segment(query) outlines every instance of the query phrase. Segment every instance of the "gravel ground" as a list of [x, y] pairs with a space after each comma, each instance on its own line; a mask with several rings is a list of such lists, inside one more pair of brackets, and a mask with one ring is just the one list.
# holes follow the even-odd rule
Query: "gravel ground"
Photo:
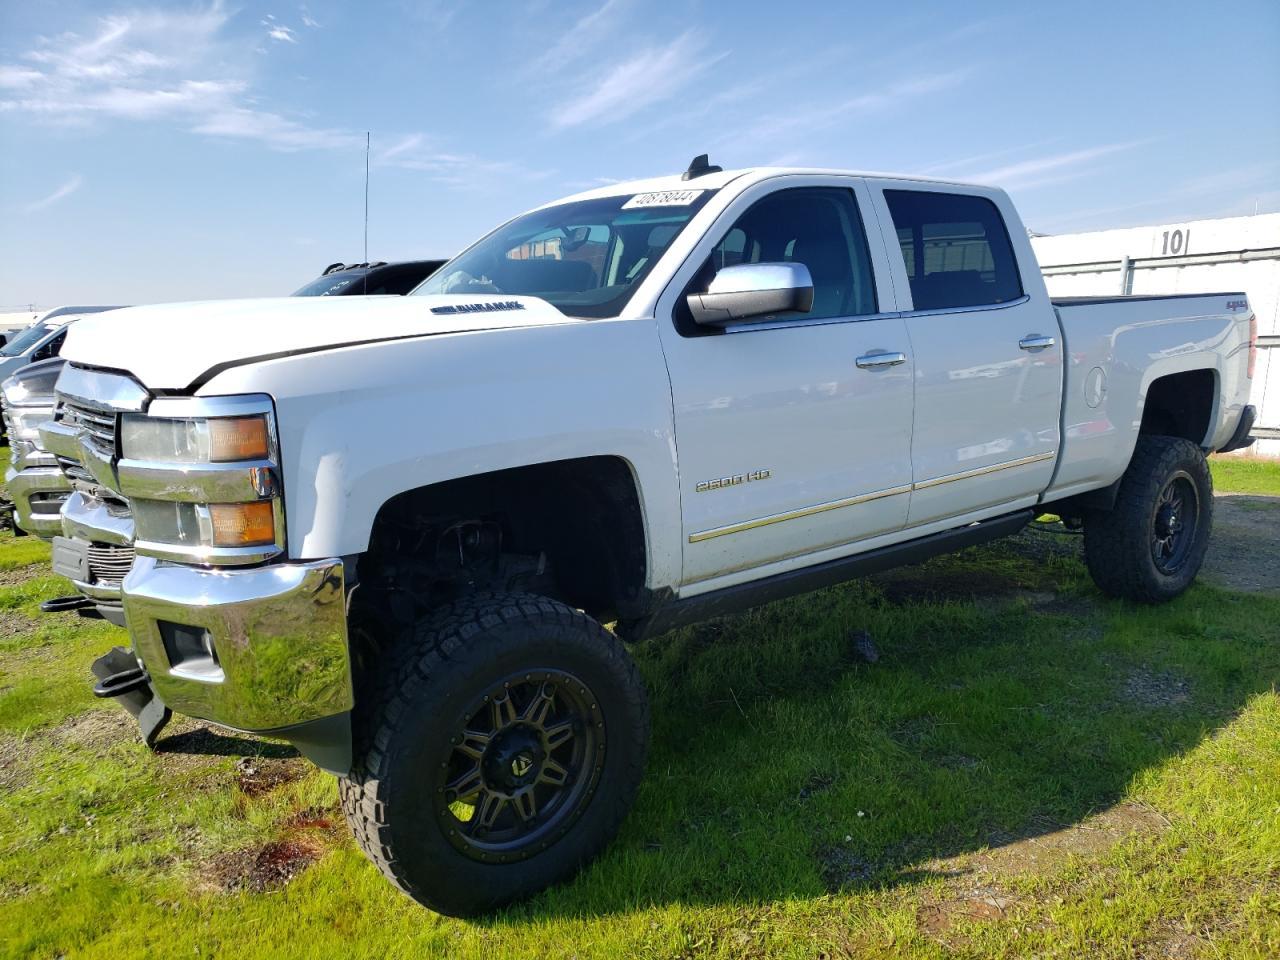
[[1210, 582], [1241, 591], [1280, 594], [1280, 497], [1222, 494], [1215, 496], [1214, 526], [1205, 563], [1200, 576]]

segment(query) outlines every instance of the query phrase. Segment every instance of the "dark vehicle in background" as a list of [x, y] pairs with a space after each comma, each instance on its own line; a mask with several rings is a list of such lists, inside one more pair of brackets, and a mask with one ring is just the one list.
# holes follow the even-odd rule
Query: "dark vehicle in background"
[[[11, 439], [11, 458], [5, 474], [16, 533], [30, 533], [47, 540], [62, 533], [60, 509], [73, 489], [55, 457], [41, 448], [36, 426], [54, 417], [54, 385], [65, 361], [58, 356], [68, 326], [82, 314], [115, 308], [97, 307], [65, 308], [52, 311], [23, 331], [0, 354], [0, 404], [3, 408], [3, 434]], [[329, 265], [320, 277], [295, 292], [292, 296], [406, 295], [442, 266], [446, 260], [388, 262]], [[122, 623], [119, 600], [120, 585], [133, 560], [132, 542], [123, 542], [96, 549], [83, 579], [72, 581], [81, 594], [47, 602], [48, 610], [76, 610]]]
[[392, 263], [380, 262], [349, 264], [335, 263], [325, 268], [321, 276], [294, 292], [291, 296], [407, 295], [448, 261], [442, 260], [419, 260]]

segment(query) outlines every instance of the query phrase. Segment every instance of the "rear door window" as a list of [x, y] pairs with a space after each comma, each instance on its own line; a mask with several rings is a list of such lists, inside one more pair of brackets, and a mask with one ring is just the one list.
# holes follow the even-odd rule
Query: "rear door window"
[[911, 291], [914, 310], [931, 310], [996, 305], [1019, 299], [1023, 294], [1017, 263], [1005, 224], [995, 204], [986, 198], [970, 195], [925, 191], [885, 190], [885, 197], [893, 220]]

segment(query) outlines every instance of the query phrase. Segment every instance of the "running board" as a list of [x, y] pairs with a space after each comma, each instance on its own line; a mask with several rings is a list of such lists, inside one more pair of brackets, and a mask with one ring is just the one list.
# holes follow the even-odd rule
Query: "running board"
[[673, 600], [646, 617], [619, 624], [619, 635], [628, 642], [638, 642], [683, 626], [744, 611], [750, 608], [898, 567], [922, 562], [938, 555], [952, 552], [1017, 533], [1037, 515], [1037, 510], [1027, 509], [923, 537], [806, 567], [684, 599]]

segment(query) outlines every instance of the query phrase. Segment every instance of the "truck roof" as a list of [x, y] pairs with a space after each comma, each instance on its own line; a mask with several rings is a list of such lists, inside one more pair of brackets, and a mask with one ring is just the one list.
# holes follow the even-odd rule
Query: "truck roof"
[[632, 194], [687, 190], [715, 190], [740, 179], [752, 182], [783, 175], [813, 175], [884, 178], [989, 189], [990, 185], [975, 184], [941, 178], [932, 178], [919, 175], [829, 168], [775, 167], [762, 166], [730, 170], [715, 170], [686, 179], [684, 173], [606, 184], [590, 190], [555, 200], [542, 206], [551, 206], [560, 203]]

